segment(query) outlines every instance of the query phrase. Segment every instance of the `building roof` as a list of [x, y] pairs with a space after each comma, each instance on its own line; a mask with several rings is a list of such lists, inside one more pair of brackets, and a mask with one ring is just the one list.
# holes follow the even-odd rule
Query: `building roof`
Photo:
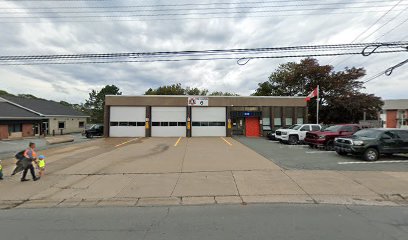
[[383, 110], [407, 110], [408, 108], [408, 99], [397, 99], [393, 100], [384, 100]]
[[40, 117], [39, 115], [27, 110], [14, 105], [8, 102], [0, 102], [0, 110], [1, 108], [0, 115], [0, 119], [42, 119], [45, 117]]
[[85, 114], [75, 110], [68, 106], [63, 105], [57, 102], [40, 99], [31, 99], [18, 97], [14, 96], [4, 95], [0, 97], [21, 107], [38, 114], [42, 116], [70, 116], [83, 117], [87, 117]]

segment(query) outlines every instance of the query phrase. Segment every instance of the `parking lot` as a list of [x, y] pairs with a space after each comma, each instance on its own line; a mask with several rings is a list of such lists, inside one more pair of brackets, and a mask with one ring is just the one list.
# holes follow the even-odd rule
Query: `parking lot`
[[282, 144], [277, 141], [273, 141], [263, 138], [257, 138], [235, 137], [235, 139], [258, 153], [268, 159], [272, 161], [283, 169], [325, 170], [352, 171], [408, 171], [408, 155], [397, 155], [390, 157], [382, 156], [377, 162], [367, 162], [356, 156], [340, 156], [334, 151], [326, 151], [322, 149], [313, 149], [306, 145], [292, 145]]

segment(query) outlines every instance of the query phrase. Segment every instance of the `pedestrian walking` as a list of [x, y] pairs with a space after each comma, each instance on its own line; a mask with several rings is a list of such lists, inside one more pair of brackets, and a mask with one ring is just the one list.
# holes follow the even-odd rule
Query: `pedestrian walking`
[[0, 180], [3, 180], [2, 165], [2, 160], [0, 160]]
[[37, 155], [35, 151], [35, 143], [30, 142], [29, 147], [25, 150], [24, 154], [24, 158], [22, 161], [24, 169], [23, 174], [21, 180], [22, 182], [27, 181], [26, 176], [28, 172], [29, 169], [34, 181], [36, 181], [40, 179], [39, 177], [36, 177], [34, 168], [32, 164], [33, 161], [36, 161], [36, 157]]
[[45, 156], [43, 155], [41, 155], [38, 157], [37, 166], [39, 170], [39, 177], [43, 177], [45, 173]]

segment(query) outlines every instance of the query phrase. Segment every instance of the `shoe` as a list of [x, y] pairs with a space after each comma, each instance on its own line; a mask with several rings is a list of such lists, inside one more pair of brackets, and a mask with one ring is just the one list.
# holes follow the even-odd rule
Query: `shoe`
[[40, 179], [40, 177], [37, 177], [32, 180], [35, 181], [36, 181]]
[[21, 182], [29, 181], [29, 179], [21, 179]]

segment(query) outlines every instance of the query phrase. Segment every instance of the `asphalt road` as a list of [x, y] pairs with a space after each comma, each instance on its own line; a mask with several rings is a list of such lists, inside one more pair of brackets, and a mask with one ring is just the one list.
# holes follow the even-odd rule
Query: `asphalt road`
[[378, 240], [397, 239], [406, 240], [408, 235], [408, 207], [381, 207], [328, 205], [261, 204], [259, 205], [231, 205], [179, 207], [97, 208], [77, 208], [25, 209], [0, 210], [0, 238], [9, 240], [20, 239], [40, 240], [49, 239], [63, 240], [68, 239], [96, 239], [101, 240], [110, 239], [164, 239], [168, 240], [193, 239], [232, 240], [247, 239], [277, 239], [282, 240], [291, 239], [314, 240], [319, 239]]
[[328, 151], [310, 148], [306, 145], [290, 145], [284, 144], [274, 141], [270, 141], [264, 138], [257, 138], [235, 137], [233, 138], [257, 152], [266, 158], [271, 160], [276, 164], [285, 169], [325, 170], [354, 171], [408, 171], [408, 157], [406, 154], [405, 156], [381, 157], [379, 162], [366, 162], [355, 156], [340, 156], [334, 151]]

